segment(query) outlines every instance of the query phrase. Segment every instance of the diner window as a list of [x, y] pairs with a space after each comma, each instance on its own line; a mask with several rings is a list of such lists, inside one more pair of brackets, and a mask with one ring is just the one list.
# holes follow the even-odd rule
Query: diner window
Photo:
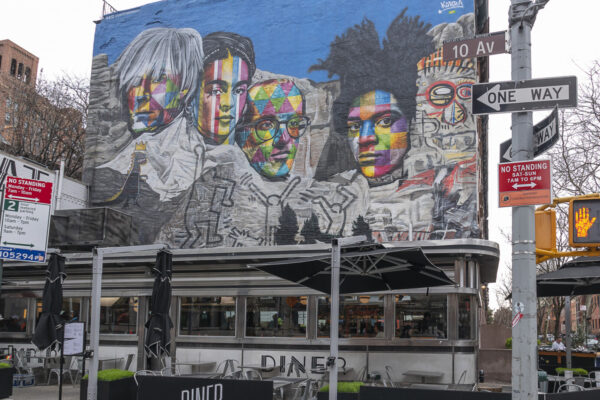
[[235, 336], [235, 312], [236, 306], [234, 297], [180, 297], [180, 316], [179, 335], [214, 336]]
[[102, 297], [100, 307], [100, 333], [119, 334], [136, 334], [137, 329], [138, 297]]
[[0, 300], [0, 332], [25, 332], [27, 327], [28, 300], [25, 298], [5, 298]]
[[[384, 296], [375, 296], [363, 295], [361, 296], [340, 296], [339, 327], [339, 337], [344, 338], [367, 338], [371, 337], [380, 338], [384, 338]], [[318, 297], [318, 309], [317, 332], [317, 337], [330, 337], [330, 317], [331, 305], [328, 297]]]
[[[67, 322], [75, 322], [80, 321], [82, 299], [78, 297], [63, 297], [62, 307], [60, 314]], [[36, 307], [36, 321], [38, 320], [42, 311], [42, 300], [37, 298]]]
[[433, 294], [429, 295], [415, 294], [409, 295], [395, 295], [395, 323], [396, 337], [405, 338], [415, 338], [432, 339], [447, 338], [447, 296]]
[[262, 296], [260, 297], [248, 297], [246, 304], [246, 336], [257, 337], [306, 337], [306, 325], [307, 315], [306, 296], [298, 297], [293, 296], [279, 297]]
[[468, 295], [458, 295], [458, 339], [474, 339], [475, 335], [475, 322], [474, 324], [475, 313], [472, 306], [472, 296]]

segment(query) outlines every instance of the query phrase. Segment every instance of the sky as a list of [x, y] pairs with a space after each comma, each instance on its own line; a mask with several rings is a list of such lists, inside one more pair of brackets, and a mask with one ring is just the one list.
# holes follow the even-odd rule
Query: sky
[[[9, 39], [39, 57], [43, 76], [51, 79], [64, 74], [85, 77], [90, 75], [95, 26], [94, 21], [102, 18], [102, 0], [28, 0], [8, 1], [4, 0], [0, 9], [0, 40]], [[574, 75], [582, 82], [586, 71], [594, 61], [600, 59], [596, 38], [598, 34], [598, 17], [600, 13], [600, 2], [596, 0], [550, 0], [546, 7], [540, 11], [532, 31], [532, 78], [556, 77]], [[503, 141], [510, 139], [510, 114], [490, 115], [488, 138], [489, 191], [488, 195], [490, 240], [500, 243], [501, 253], [498, 280], [503, 279], [511, 263], [511, 249], [502, 232], [511, 232], [511, 209], [498, 207], [497, 167], [499, 156], [499, 144]], [[490, 32], [508, 30], [508, 11], [511, 0], [489, 0]], [[509, 53], [490, 56], [490, 82], [511, 80]], [[151, 3], [147, 0], [111, 0], [110, 4], [119, 11]], [[549, 111], [533, 112], [534, 124], [548, 115]], [[490, 299], [492, 308], [498, 307], [492, 283]]]

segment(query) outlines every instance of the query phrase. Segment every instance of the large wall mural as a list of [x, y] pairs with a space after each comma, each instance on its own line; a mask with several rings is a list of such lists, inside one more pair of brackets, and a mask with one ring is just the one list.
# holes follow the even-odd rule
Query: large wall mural
[[[356, 0], [344, 4], [350, 11], [339, 12], [314, 1], [314, 7], [328, 8], [317, 17], [307, 3], [270, 6], [260, 15], [257, 3], [173, 1], [169, 0], [109, 16], [97, 26], [92, 74], [92, 87], [84, 178], [91, 187], [92, 205], [116, 207], [137, 218], [141, 243], [164, 242], [176, 248], [258, 246], [327, 242], [333, 237], [365, 234], [379, 242], [392, 241], [481, 237], [478, 179], [481, 170], [476, 123], [470, 109], [472, 84], [477, 80], [475, 59], [443, 62], [442, 41], [475, 34], [475, 16], [473, 4], [413, 0], [381, 2], [377, 9]], [[228, 18], [214, 18], [214, 11], [225, 17], [228, 5], [241, 7]]]

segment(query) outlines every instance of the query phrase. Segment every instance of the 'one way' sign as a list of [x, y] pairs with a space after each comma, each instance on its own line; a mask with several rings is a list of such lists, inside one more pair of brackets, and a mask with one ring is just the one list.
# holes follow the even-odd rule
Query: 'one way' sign
[[557, 106], [561, 108], [577, 106], [577, 80], [575, 76], [549, 78], [521, 81], [494, 82], [473, 85], [472, 107], [473, 114], [484, 114], [527, 111], [553, 108]]

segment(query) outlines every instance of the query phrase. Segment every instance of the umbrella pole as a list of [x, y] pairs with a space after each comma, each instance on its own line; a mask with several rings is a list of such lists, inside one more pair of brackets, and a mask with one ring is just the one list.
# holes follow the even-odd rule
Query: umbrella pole
[[337, 382], [338, 378], [337, 371], [338, 345], [339, 321], [339, 289], [340, 267], [340, 245], [337, 239], [332, 239], [331, 278], [331, 291], [330, 332], [330, 356], [328, 361], [329, 371], [329, 400], [337, 400]]
[[572, 357], [571, 350], [572, 346], [571, 325], [571, 297], [566, 295], [565, 302], [565, 319], [566, 341], [566, 368], [572, 368]]

